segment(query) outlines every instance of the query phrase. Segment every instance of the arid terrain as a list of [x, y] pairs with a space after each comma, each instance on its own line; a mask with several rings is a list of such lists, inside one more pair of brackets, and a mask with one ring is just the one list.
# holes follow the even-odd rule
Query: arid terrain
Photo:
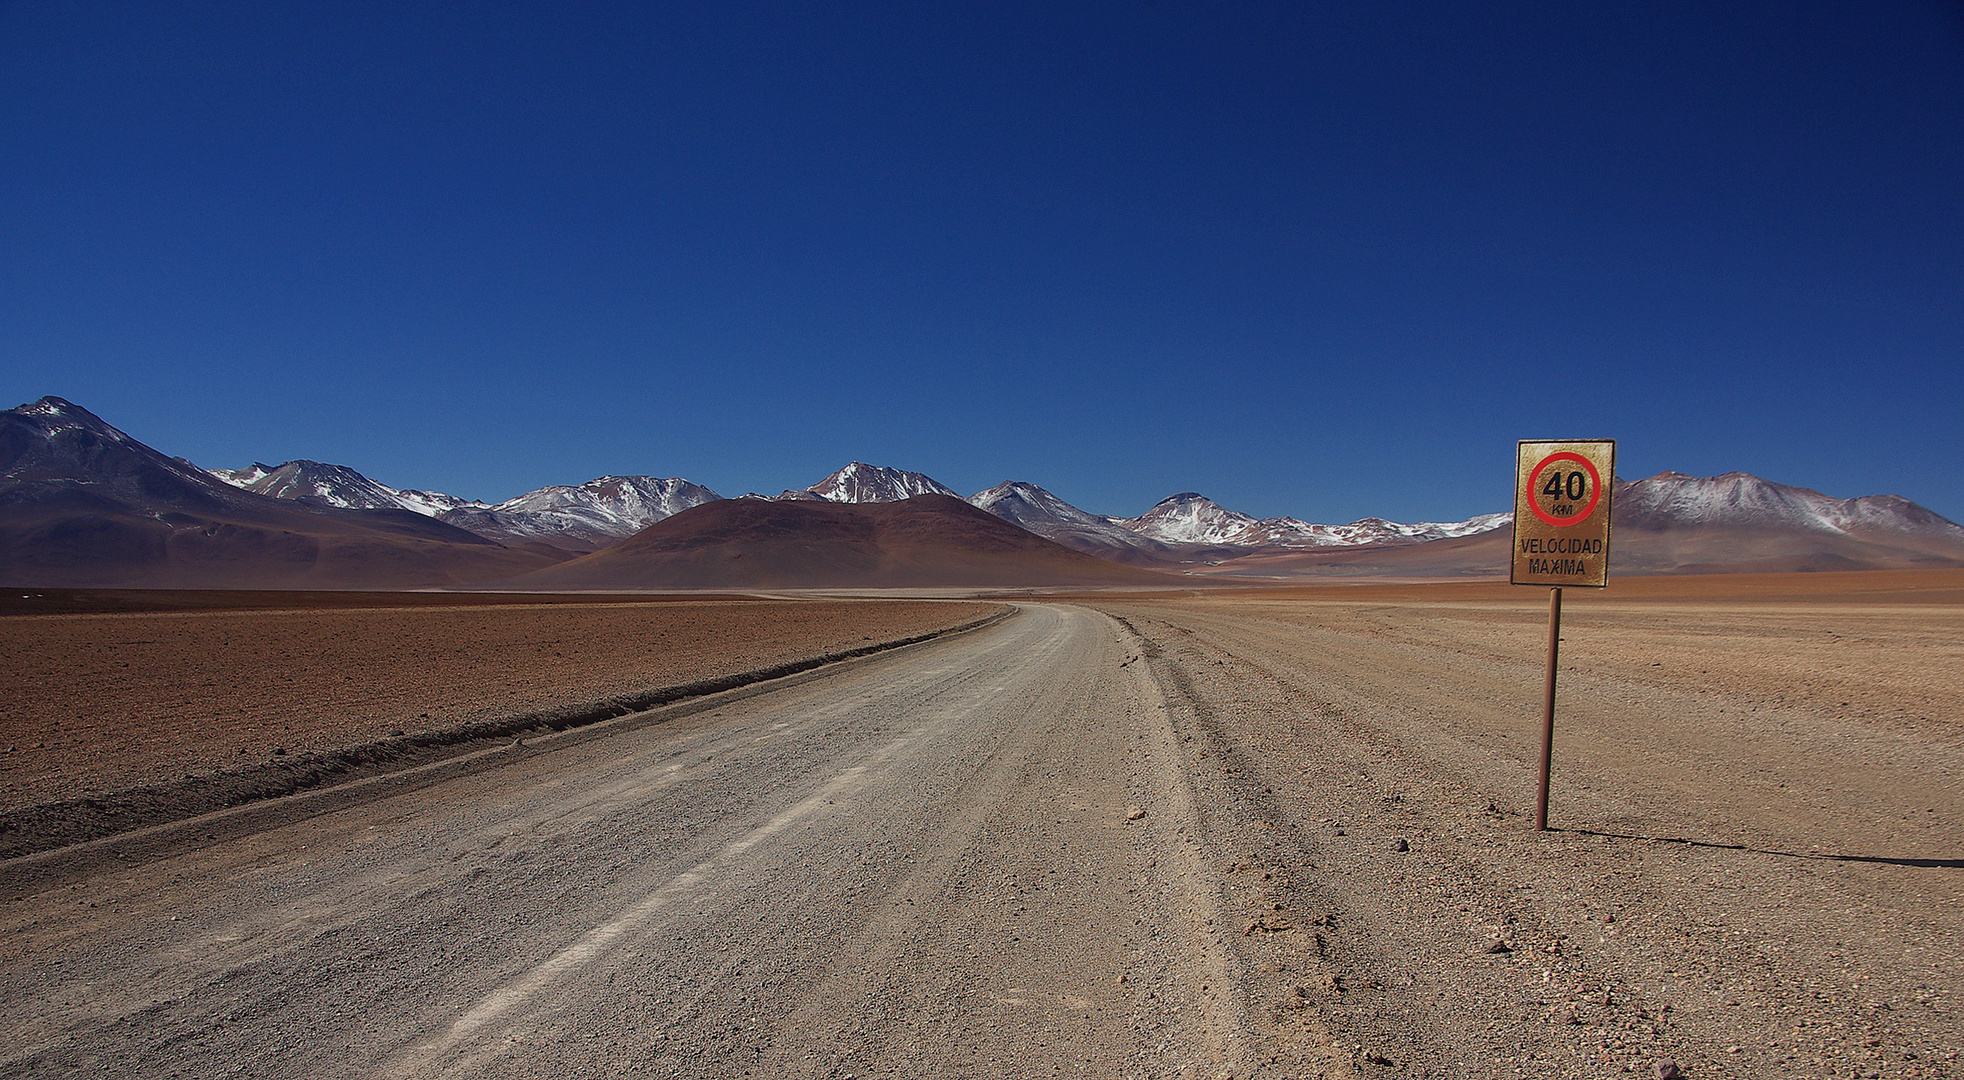
[[[0, 653], [8, 657], [8, 687], [0, 702], [0, 814], [138, 789], [158, 791], [143, 807], [167, 815], [180, 794], [165, 790], [178, 781], [207, 789], [215, 774], [243, 772], [259, 786], [292, 783], [281, 774], [294, 765], [358, 747], [387, 746], [643, 692], [803, 661], [933, 632], [1002, 610], [995, 604], [729, 599], [574, 602], [518, 597], [368, 596], [366, 605], [344, 594], [293, 594], [289, 606], [278, 606], [280, 594], [239, 594], [225, 607], [226, 594], [119, 594], [47, 599], [39, 607], [113, 609], [36, 615], [0, 614]], [[17, 599], [15, 611], [37, 606]]]
[[1480, 585], [1369, 587], [1097, 605], [1135, 628], [1167, 694], [1224, 894], [1247, 928], [1280, 914], [1291, 929], [1236, 939], [1252, 1002], [1390, 1061], [1385, 1074], [1567, 1076], [1649, 1073], [1667, 1059], [1692, 1076], [1964, 1076], [1964, 786], [1964, 575], [1939, 573], [1628, 579], [1602, 594], [1567, 591], [1550, 833], [1532, 833], [1547, 590]]
[[[0, 1026], [11, 1075], [74, 1076], [115, 1069], [155, 1075], [827, 1076], [955, 1075], [1656, 1077], [1668, 1062], [1690, 1077], [1964, 1077], [1964, 572], [1644, 578], [1567, 596], [1550, 832], [1532, 831], [1547, 590], [1481, 583], [1048, 597], [991, 626], [841, 665], [576, 742], [549, 735], [442, 782], [288, 817], [246, 836], [190, 830], [124, 864], [0, 863]], [[144, 717], [139, 739], [94, 738], [95, 768], [140, 780], [211, 767], [234, 747], [195, 739], [251, 708], [205, 708], [206, 725], [171, 726], [169, 717], [239, 687], [300, 717], [288, 754], [420, 723], [438, 727], [971, 621], [996, 604], [726, 602], [44, 615], [5, 620], [47, 672], [88, 670], [105, 687], [135, 678], [99, 715]], [[178, 635], [184, 672], [139, 660], [162, 626]]]

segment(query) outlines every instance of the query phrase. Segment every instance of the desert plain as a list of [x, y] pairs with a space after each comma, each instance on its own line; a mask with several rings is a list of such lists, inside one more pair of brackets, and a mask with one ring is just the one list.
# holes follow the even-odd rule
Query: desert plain
[[[0, 615], [8, 673], [0, 776], [7, 814], [52, 836], [36, 808], [170, 790], [396, 739], [453, 731], [973, 627], [791, 679], [795, 685], [552, 751], [492, 755], [458, 779], [377, 797], [372, 818], [327, 811], [242, 838], [186, 828], [120, 863], [23, 853], [0, 864], [0, 1057], [13, 1075], [81, 1075], [113, 1065], [154, 1074], [224, 1075], [233, 1067], [353, 1075], [845, 1075], [1947, 1077], [1964, 1072], [1964, 571], [1633, 578], [1566, 594], [1550, 831], [1532, 830], [1548, 590], [1476, 583], [1106, 592], [941, 601], [789, 598], [388, 601], [222, 607], [98, 601]], [[584, 772], [602, 786], [493, 829], [483, 808], [565, 788]], [[472, 984], [401, 957], [405, 937], [489, 973]], [[389, 1001], [442, 1037], [377, 1034]], [[283, 915], [218, 917], [247, 884]], [[335, 861], [359, 849], [377, 868], [358, 890]], [[424, 748], [426, 757], [514, 739], [508, 731]]]
[[[0, 705], [0, 828], [0, 855], [48, 845], [48, 839], [85, 840], [103, 832], [89, 807], [131, 792], [130, 813], [145, 824], [209, 807], [200, 800], [216, 789], [226, 802], [261, 789], [284, 791], [322, 778], [284, 776], [292, 764], [329, 762], [355, 748], [451, 751], [473, 740], [456, 738], [628, 694], [687, 686], [720, 677], [804, 663], [948, 629], [1002, 611], [1001, 604], [879, 601], [821, 602], [745, 597], [677, 600], [448, 594], [263, 593], [17, 590], [0, 603], [0, 620], [0, 649], [9, 659], [9, 687]], [[233, 792], [242, 777], [253, 787]]]

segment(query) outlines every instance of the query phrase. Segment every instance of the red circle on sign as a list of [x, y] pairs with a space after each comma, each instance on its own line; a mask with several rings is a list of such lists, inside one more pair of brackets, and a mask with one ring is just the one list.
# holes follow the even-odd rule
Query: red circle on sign
[[[1527, 486], [1530, 507], [1536, 516], [1551, 526], [1559, 528], [1572, 526], [1589, 517], [1598, 504], [1601, 493], [1601, 484], [1599, 475], [1593, 464], [1581, 455], [1571, 452], [1558, 452], [1543, 459], [1531, 473]], [[1544, 511], [1535, 496], [1540, 475], [1549, 465], [1559, 461], [1570, 461], [1580, 464], [1588, 473], [1591, 485], [1589, 500], [1580, 512], [1570, 516], [1558, 517]]]

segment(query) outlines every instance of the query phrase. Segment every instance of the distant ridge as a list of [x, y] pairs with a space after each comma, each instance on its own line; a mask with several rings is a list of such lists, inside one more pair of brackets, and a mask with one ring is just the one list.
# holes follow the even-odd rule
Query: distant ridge
[[468, 532], [407, 510], [312, 506], [242, 491], [183, 461], [165, 456], [63, 398], [47, 397], [0, 414], [0, 582], [7, 585], [148, 588], [358, 588], [456, 585], [522, 572], [550, 561], [534, 553], [514, 551]]
[[1166, 544], [1105, 517], [1083, 511], [1042, 488], [1026, 482], [1012, 480], [969, 496], [968, 502], [1004, 520], [1077, 551], [1130, 564], [1146, 566], [1172, 566], [1182, 561], [1182, 553]]
[[1138, 517], [1119, 520], [1117, 524], [1163, 543], [1260, 548], [1268, 547], [1313, 548], [1417, 543], [1477, 534], [1508, 525], [1512, 516], [1507, 513], [1483, 514], [1462, 522], [1403, 524], [1372, 516], [1346, 525], [1315, 524], [1288, 517], [1261, 519], [1227, 509], [1194, 491], [1169, 496]]
[[[51, 396], [0, 414], [0, 584], [124, 587], [364, 588], [448, 586], [510, 577], [610, 549], [690, 510], [733, 502], [680, 477], [614, 476], [543, 488], [493, 506], [436, 492], [392, 488], [345, 466], [306, 460], [209, 472], [145, 446], [74, 403]], [[806, 570], [833, 588], [846, 580], [986, 585], [1099, 583], [1127, 567], [1225, 579], [1495, 577], [1506, 573], [1509, 515], [1485, 514], [1459, 522], [1402, 524], [1377, 518], [1331, 525], [1239, 514], [1194, 491], [1174, 494], [1133, 519], [1091, 514], [1026, 480], [1006, 482], [970, 496], [961, 512], [949, 510], [950, 489], [924, 474], [854, 460], [809, 488], [733, 501], [747, 509], [723, 511], [750, 531], [700, 531], [676, 531], [627, 562], [580, 562], [581, 587], [608, 588], [588, 571], [618, 565], [633, 589], [669, 579], [678, 587], [721, 587], [742, 578], [769, 587], [795, 587]], [[1668, 472], [1615, 486], [1612, 574], [1922, 568], [1964, 566], [1964, 527], [1894, 494], [1841, 499], [1738, 472], [1704, 478]], [[772, 516], [759, 506], [865, 507], [866, 516]], [[742, 570], [685, 554], [691, 543], [751, 562]], [[890, 520], [873, 509], [917, 504]]]
[[902, 501], [862, 503], [744, 499], [708, 503], [673, 516], [612, 547], [502, 584], [514, 588], [562, 590], [785, 588], [962, 588], [1179, 584], [1182, 579], [1125, 566], [1069, 550], [943, 493], [927, 493]]
[[1744, 472], [1701, 478], [1668, 471], [1646, 479], [1617, 485], [1612, 498], [1612, 572], [1661, 573], [1899, 569], [1964, 565], [1964, 527], [1894, 494], [1839, 500], [1813, 490], [1775, 483]]
[[611, 545], [679, 511], [721, 499], [715, 491], [684, 479], [641, 476], [605, 476], [577, 485], [544, 487], [491, 507], [463, 506], [444, 513], [445, 521], [486, 537], [509, 543], [540, 542], [581, 554]]
[[[1763, 572], [1767, 573], [1964, 567], [1964, 528], [1906, 499], [1888, 494], [1843, 500], [1743, 473], [1701, 478], [1668, 471], [1639, 481], [1617, 481], [1612, 494], [1611, 575]], [[1225, 577], [1300, 579], [1377, 577], [1427, 579], [1507, 576], [1511, 528], [1501, 527], [1490, 531], [1416, 544], [1296, 552], [1268, 550], [1203, 570]]]
[[353, 509], [403, 509], [433, 517], [463, 506], [479, 505], [438, 492], [393, 489], [347, 467], [297, 458], [276, 467], [258, 463], [243, 469], [211, 469], [209, 473], [245, 491], [308, 504]]
[[936, 494], [956, 497], [955, 492], [924, 474], [853, 461], [806, 490], [828, 502], [861, 504], [903, 501], [922, 494]]

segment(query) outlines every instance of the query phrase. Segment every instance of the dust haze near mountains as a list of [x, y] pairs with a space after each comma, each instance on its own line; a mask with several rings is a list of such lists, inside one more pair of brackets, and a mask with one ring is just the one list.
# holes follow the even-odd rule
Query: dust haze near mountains
[[[494, 505], [431, 491], [389, 487], [347, 467], [307, 460], [208, 471], [145, 446], [73, 403], [51, 397], [0, 414], [0, 583], [19, 586], [174, 588], [418, 588], [504, 583], [517, 588], [592, 589], [931, 587], [966, 588], [1224, 583], [1259, 580], [1448, 579], [1498, 576], [1508, 564], [1508, 514], [1484, 514], [1461, 522], [1404, 524], [1374, 517], [1338, 526], [1241, 514], [1193, 492], [1176, 493], [1131, 519], [1087, 513], [1032, 482], [1010, 481], [963, 498], [925, 474], [854, 461], [808, 488], [731, 500], [686, 479], [618, 475], [540, 489]], [[1964, 528], [1896, 495], [1838, 499], [1738, 472], [1704, 479], [1670, 472], [1616, 484], [1614, 573], [1889, 569], [1964, 565]]]

